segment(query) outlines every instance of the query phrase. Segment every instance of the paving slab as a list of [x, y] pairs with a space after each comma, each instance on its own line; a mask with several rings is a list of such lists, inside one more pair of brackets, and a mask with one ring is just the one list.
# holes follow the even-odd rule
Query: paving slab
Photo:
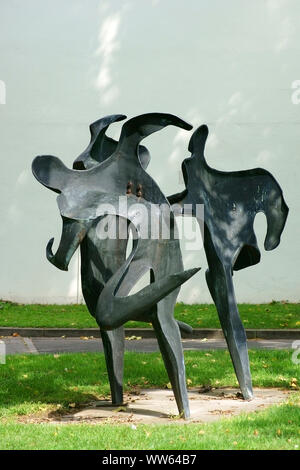
[[148, 389], [140, 390], [138, 394], [125, 395], [124, 405], [116, 407], [105, 401], [96, 401], [91, 403], [78, 411], [50, 420], [55, 423], [66, 424], [74, 423], [121, 424], [127, 423], [132, 425], [145, 424], [179, 424], [209, 422], [215, 421], [223, 417], [228, 417], [263, 409], [271, 405], [285, 401], [291, 392], [274, 389], [254, 389], [254, 398], [251, 402], [242, 399], [236, 389], [224, 388], [210, 390], [202, 393], [202, 389], [194, 389], [188, 391], [191, 414], [191, 418], [187, 420], [179, 418], [176, 404], [172, 390], [163, 389]]

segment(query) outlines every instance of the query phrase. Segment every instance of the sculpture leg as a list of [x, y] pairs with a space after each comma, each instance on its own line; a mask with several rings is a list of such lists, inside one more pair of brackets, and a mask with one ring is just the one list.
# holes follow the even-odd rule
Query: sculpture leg
[[232, 279], [231, 269], [222, 267], [221, 263], [217, 263], [212, 269], [206, 271], [206, 281], [217, 309], [220, 321], [228, 347], [236, 374], [244, 399], [249, 400], [253, 399], [253, 394], [246, 335], [237, 307]]
[[158, 303], [157, 308], [157, 312], [152, 320], [152, 322], [157, 338], [160, 349], [165, 365], [174, 394], [180, 415], [185, 418], [189, 418], [190, 414], [188, 398], [186, 386], [185, 368], [184, 359], [179, 328], [175, 319], [166, 312], [164, 299], [163, 301]]
[[115, 405], [119, 405], [123, 403], [123, 383], [124, 349], [125, 345], [124, 336], [124, 327], [120, 327], [117, 329], [109, 331], [100, 330], [102, 339], [108, 375], [110, 384], [112, 404]]

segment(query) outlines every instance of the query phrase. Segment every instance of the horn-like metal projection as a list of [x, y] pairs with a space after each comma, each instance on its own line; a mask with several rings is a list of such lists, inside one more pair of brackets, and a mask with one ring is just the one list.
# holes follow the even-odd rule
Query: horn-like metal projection
[[179, 205], [184, 209], [185, 204], [192, 204], [194, 216], [200, 221], [197, 215], [197, 204], [204, 204], [204, 246], [208, 263], [208, 269], [206, 273], [206, 281], [217, 309], [234, 367], [244, 398], [251, 399], [253, 395], [245, 331], [239, 315], [232, 280], [233, 270], [239, 270], [260, 262], [260, 255], [253, 227], [254, 219], [258, 212], [264, 212], [267, 220], [267, 233], [265, 241], [265, 250], [274, 249], [279, 243], [288, 213], [288, 208], [283, 198], [282, 191], [274, 177], [266, 170], [259, 168], [243, 171], [227, 172], [219, 171], [207, 165], [204, 155], [205, 144], [208, 134], [208, 127], [203, 125], [195, 131], [190, 140], [189, 150], [192, 154], [190, 158], [184, 160], [182, 167], [186, 190], [181, 193], [168, 197], [170, 203]]

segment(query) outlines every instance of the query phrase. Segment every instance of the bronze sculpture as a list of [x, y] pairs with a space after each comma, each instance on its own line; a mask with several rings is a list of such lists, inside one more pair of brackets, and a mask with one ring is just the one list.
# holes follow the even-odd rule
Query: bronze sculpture
[[193, 213], [196, 217], [196, 204], [204, 204], [204, 247], [208, 264], [206, 275], [207, 284], [217, 309], [222, 328], [244, 399], [251, 399], [253, 395], [246, 336], [239, 314], [236, 302], [232, 278], [233, 272], [258, 263], [260, 259], [260, 253], [253, 227], [254, 219], [258, 212], [264, 212], [267, 219], [267, 232], [264, 245], [266, 250], [272, 250], [278, 246], [288, 213], [288, 208], [284, 200], [281, 189], [273, 176], [264, 169], [258, 168], [249, 170], [230, 172], [222, 172], [209, 167], [204, 156], [205, 143], [208, 135], [208, 127], [204, 125], [197, 129], [191, 137], [189, 149], [193, 156], [183, 161], [182, 168], [186, 189], [181, 193], [169, 197], [169, 202], [178, 204], [184, 208], [184, 204], [191, 204], [193, 208]]
[[[193, 127], [172, 114], [150, 113], [130, 119], [123, 124], [119, 143], [104, 134], [109, 125], [126, 118], [122, 115], [108, 116], [90, 125], [91, 142], [85, 151], [74, 161], [73, 170], [66, 168], [60, 160], [51, 156], [36, 157], [32, 165], [33, 175], [45, 186], [59, 193], [58, 204], [63, 222], [62, 238], [57, 252], [52, 254], [53, 239], [47, 244], [47, 259], [57, 267], [66, 271], [73, 254], [80, 244], [82, 288], [87, 307], [98, 323], [102, 336], [113, 404], [120, 404], [123, 400], [123, 375], [124, 335], [123, 325], [129, 320], [149, 321], [154, 328], [180, 413], [185, 418], [190, 417], [185, 378], [184, 362], [179, 328], [190, 331], [189, 326], [174, 320], [173, 312], [180, 285], [197, 272], [200, 268], [184, 271], [176, 227], [175, 215], [179, 205], [182, 213], [185, 204], [192, 204], [194, 217], [197, 204], [204, 204], [205, 212], [204, 245], [208, 262], [207, 283], [218, 311], [221, 323], [244, 398], [252, 399], [252, 388], [245, 332], [238, 313], [232, 283], [232, 270], [241, 269], [259, 262], [259, 253], [253, 228], [253, 221], [257, 212], [265, 211], [268, 223], [268, 231], [265, 244], [266, 249], [274, 249], [279, 242], [288, 211], [278, 184], [269, 173], [261, 169], [225, 173], [210, 168], [206, 163], [203, 152], [208, 131], [206, 126], [201, 126], [192, 136], [189, 148], [193, 156], [183, 162], [183, 172], [186, 185], [185, 191], [167, 198], [146, 171], [150, 156], [148, 150], [140, 144], [142, 139], [168, 125], [173, 125], [189, 130]], [[137, 293], [129, 296], [130, 291], [145, 272], [150, 272], [150, 284]], [[109, 224], [118, 222], [113, 237], [99, 238], [99, 224]], [[125, 259], [129, 231], [135, 235], [131, 255]], [[125, 198], [126, 205], [120, 204], [120, 199]], [[165, 224], [170, 229], [165, 233], [163, 229]], [[153, 225], [157, 236], [152, 236]]]

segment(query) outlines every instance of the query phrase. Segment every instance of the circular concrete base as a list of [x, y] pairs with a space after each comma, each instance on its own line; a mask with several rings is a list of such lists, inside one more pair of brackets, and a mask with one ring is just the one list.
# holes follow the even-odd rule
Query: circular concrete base
[[178, 417], [178, 412], [174, 396], [171, 390], [149, 389], [142, 390], [137, 393], [126, 395], [124, 399], [125, 403], [119, 406], [112, 406], [108, 401], [99, 401], [91, 403], [86, 407], [69, 415], [65, 415], [54, 422], [67, 423], [74, 422], [122, 424], [122, 423], [147, 424], [158, 424], [210, 422], [225, 416], [231, 416], [262, 409], [272, 404], [275, 404], [286, 400], [289, 392], [276, 389], [254, 389], [254, 399], [251, 401], [244, 401], [236, 389], [221, 388], [208, 391], [198, 390], [190, 390], [188, 391], [191, 414], [190, 420], [185, 420]]

